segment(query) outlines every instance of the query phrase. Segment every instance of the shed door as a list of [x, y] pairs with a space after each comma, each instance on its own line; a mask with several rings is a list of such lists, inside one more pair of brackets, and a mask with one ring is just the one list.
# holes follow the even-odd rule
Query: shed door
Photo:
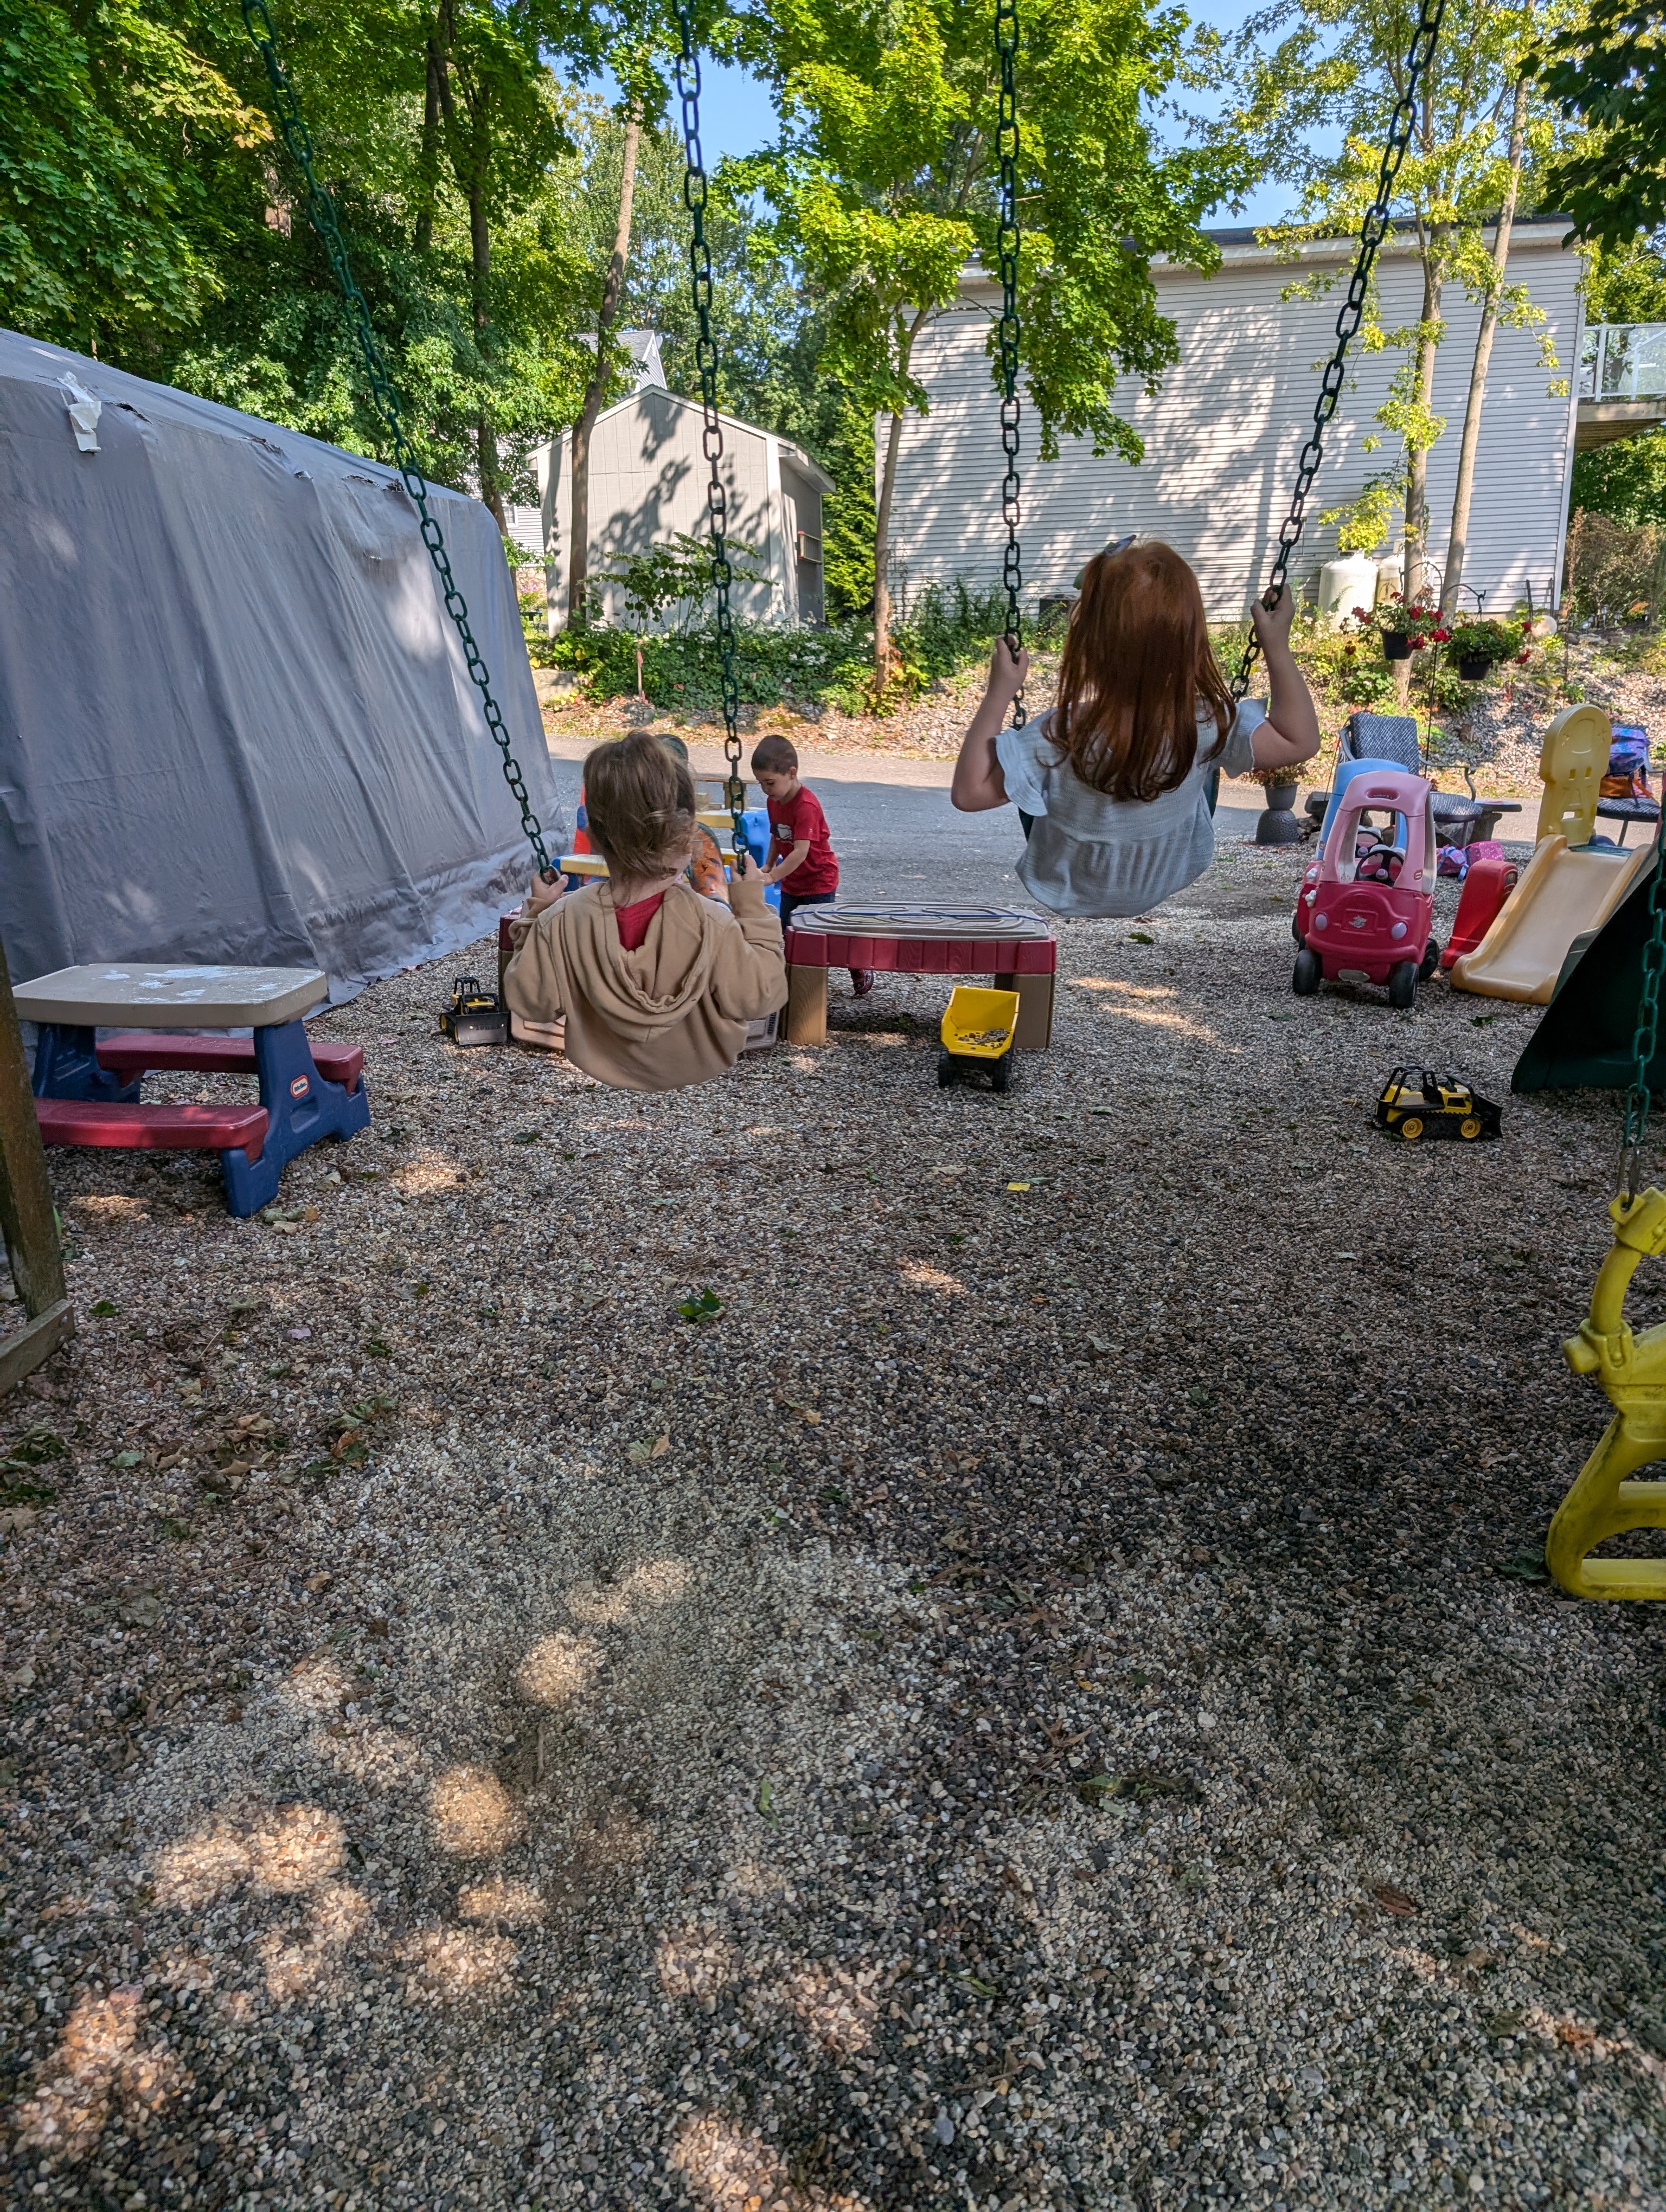
[[781, 483], [788, 554], [793, 563], [799, 620], [819, 625], [824, 620], [825, 603], [823, 566], [822, 495], [806, 477], [782, 458]]

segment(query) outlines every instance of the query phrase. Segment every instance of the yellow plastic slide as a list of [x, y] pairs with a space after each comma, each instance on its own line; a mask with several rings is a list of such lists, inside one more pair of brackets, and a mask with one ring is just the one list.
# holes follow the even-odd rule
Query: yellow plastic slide
[[1457, 959], [1450, 973], [1452, 984], [1467, 991], [1526, 1003], [1546, 1004], [1551, 1000], [1564, 960], [1576, 936], [1602, 927], [1653, 860], [1652, 842], [1620, 853], [1571, 849], [1566, 836], [1542, 836], [1517, 885], [1474, 951]]

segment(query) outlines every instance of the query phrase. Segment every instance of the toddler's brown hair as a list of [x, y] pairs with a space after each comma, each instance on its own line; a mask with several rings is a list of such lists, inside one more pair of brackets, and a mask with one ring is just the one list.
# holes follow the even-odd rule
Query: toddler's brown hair
[[594, 748], [585, 758], [583, 777], [588, 834], [615, 875], [645, 879], [670, 872], [689, 858], [696, 824], [696, 795], [690, 770], [656, 737], [643, 731]]
[[770, 733], [763, 738], [755, 749], [751, 761], [753, 773], [778, 773], [796, 775], [799, 768], [799, 757], [795, 749], [784, 736]]

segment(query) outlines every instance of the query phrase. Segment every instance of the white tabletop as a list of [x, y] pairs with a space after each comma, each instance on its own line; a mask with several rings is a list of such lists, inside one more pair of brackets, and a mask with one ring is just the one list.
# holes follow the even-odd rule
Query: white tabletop
[[326, 978], [317, 970], [222, 966], [198, 967], [115, 963], [71, 967], [15, 986], [17, 1012], [25, 1020], [82, 1026], [167, 1029], [264, 1027], [292, 1021], [319, 1005], [327, 996]]

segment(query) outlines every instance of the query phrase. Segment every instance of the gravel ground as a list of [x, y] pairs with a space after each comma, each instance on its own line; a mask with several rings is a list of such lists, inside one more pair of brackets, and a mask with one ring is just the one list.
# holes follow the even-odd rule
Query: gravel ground
[[[1530, 1013], [1430, 988], [1405, 1017], [1365, 991], [1291, 997], [1287, 919], [1299, 857], [1242, 848], [1152, 922], [1068, 927], [1054, 1050], [1026, 1060], [1011, 1099], [934, 1087], [939, 983], [886, 977], [814, 1053], [785, 1048], [706, 1090], [653, 1101], [607, 1093], [552, 1060], [444, 1047], [433, 969], [379, 986], [319, 1027], [365, 1042], [374, 1128], [291, 1170], [277, 1218], [235, 1223], [194, 1163], [53, 1154], [82, 1335], [3, 1406], [5, 1741], [0, 1790], [5, 2205], [145, 2208], [733, 2208], [733, 2212], [1666, 2205], [1662, 1613], [1574, 1604], [1532, 1577], [1547, 1519], [1604, 1418], [1558, 1358], [1601, 1255], [1617, 1111], [1609, 1098], [1507, 1098]], [[1508, 1108], [1498, 1146], [1396, 1150], [1370, 1126], [1373, 1093], [1395, 1060], [1458, 1067]], [[721, 1310], [696, 1324], [676, 1308], [709, 1285]]]

